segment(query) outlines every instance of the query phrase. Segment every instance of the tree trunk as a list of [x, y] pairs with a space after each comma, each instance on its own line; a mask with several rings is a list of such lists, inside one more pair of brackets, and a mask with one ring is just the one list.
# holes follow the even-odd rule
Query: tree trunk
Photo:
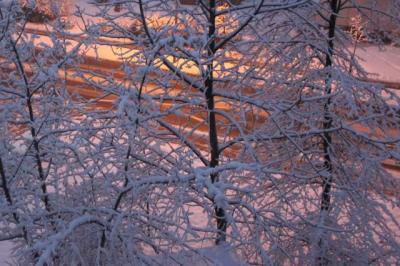
[[[218, 135], [216, 121], [213, 90], [214, 80], [213, 73], [214, 71], [213, 60], [216, 50], [215, 46], [216, 46], [215, 34], [216, 32], [216, 18], [215, 14], [216, 8], [216, 0], [210, 0], [209, 3], [210, 12], [210, 16], [208, 32], [208, 39], [210, 40], [208, 48], [208, 56], [209, 62], [207, 66], [207, 76], [205, 82], [205, 87], [206, 89], [205, 94], [207, 105], [208, 118], [209, 134], [209, 142], [211, 150], [210, 167], [215, 168], [219, 163], [219, 158]], [[216, 245], [223, 243], [226, 239], [227, 222], [225, 218], [225, 210], [218, 206], [214, 208], [217, 224], [218, 236], [217, 234]], [[218, 176], [219, 175], [215, 174], [210, 175], [212, 183], [218, 182]]]

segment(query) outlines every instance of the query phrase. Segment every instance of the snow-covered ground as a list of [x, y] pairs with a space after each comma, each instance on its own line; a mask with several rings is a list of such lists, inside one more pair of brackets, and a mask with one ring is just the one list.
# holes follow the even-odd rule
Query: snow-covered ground
[[400, 82], [400, 48], [392, 46], [383, 46], [381, 47], [369, 45], [363, 45], [357, 49], [357, 54], [361, 59], [361, 64], [370, 75], [371, 78], [384, 81], [395, 82]]
[[12, 247], [12, 243], [8, 241], [3, 241], [1, 242], [0, 243], [0, 266], [4, 266], [8, 265], [7, 262], [10, 258], [11, 251]]

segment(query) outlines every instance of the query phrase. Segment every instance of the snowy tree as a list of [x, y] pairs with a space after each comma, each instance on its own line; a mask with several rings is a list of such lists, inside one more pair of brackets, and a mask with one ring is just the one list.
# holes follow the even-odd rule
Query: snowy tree
[[[137, 1], [100, 1], [95, 10], [77, 10], [83, 33], [76, 36], [54, 26], [49, 38], [25, 33], [25, 20], [17, 16], [20, 6], [15, 4], [1, 9], [0, 53], [2, 73], [0, 85], [0, 124], [3, 131], [0, 147], [1, 207], [0, 240], [18, 239], [18, 260], [39, 265], [88, 264], [111, 265], [217, 263], [200, 248], [213, 246], [234, 252], [238, 258], [250, 264], [263, 265], [286, 264], [377, 264], [395, 263], [400, 259], [398, 237], [399, 224], [392, 212], [397, 206], [398, 183], [382, 164], [387, 159], [399, 161], [399, 97], [391, 90], [367, 81], [368, 75], [361, 67], [355, 52], [363, 39], [380, 43], [388, 38], [395, 44], [400, 23], [398, 1], [380, 5], [379, 1], [305, 0], [281, 1], [199, 1], [197, 6], [185, 6], [173, 1], [141, 0]], [[359, 15], [358, 35], [346, 24], [353, 15]], [[387, 31], [380, 27], [387, 22]]]
[[[377, 25], [371, 14], [379, 14], [393, 25], [398, 25], [398, 6], [396, 2], [383, 8], [374, 1], [365, 4], [349, 1], [295, 1], [287, 3], [245, 2], [235, 7], [221, 2], [199, 2], [198, 6], [186, 7], [170, 2], [141, 1], [137, 3], [126, 3], [122, 12], [115, 17], [111, 12], [106, 18], [110, 30], [104, 34], [109, 37], [124, 36], [137, 46], [146, 45], [155, 57], [154, 83], [160, 84], [157, 92], [151, 92], [151, 101], [163, 94], [159, 107], [165, 117], [157, 123], [174, 137], [177, 145], [190, 148], [210, 172], [211, 184], [201, 190], [209, 200], [207, 210], [215, 209], [207, 217], [214, 217], [217, 229], [217, 244], [227, 240], [227, 227], [230, 226], [228, 241], [236, 246], [241, 254], [252, 262], [265, 264], [285, 261], [311, 263], [364, 263], [377, 260], [390, 261], [397, 257], [398, 247], [394, 238], [382, 242], [382, 236], [391, 232], [385, 225], [394, 219], [386, 205], [396, 202], [386, 194], [386, 188], [399, 186], [381, 164], [387, 158], [398, 159], [398, 137], [381, 132], [398, 132], [398, 98], [392, 91], [386, 90], [379, 85], [365, 82], [366, 74], [357, 63], [353, 48], [354, 42], [348, 32], [336, 22], [341, 10], [354, 10], [363, 15], [366, 36], [372, 37]], [[132, 26], [118, 27], [118, 18], [132, 18]], [[360, 250], [350, 246], [356, 244], [366, 256], [362, 258], [356, 255]], [[208, 135], [201, 135], [203, 129]]]
[[[304, 19], [304, 23], [308, 25], [307, 44], [314, 46], [311, 56], [318, 59], [318, 67], [308, 73], [314, 76], [306, 79], [307, 96], [300, 100], [301, 108], [296, 111], [307, 115], [303, 118], [313, 123], [308, 126], [311, 130], [302, 130], [301, 154], [307, 166], [312, 168], [311, 172], [321, 178], [320, 204], [316, 230], [312, 232], [310, 245], [314, 251], [313, 258], [321, 265], [342, 263], [363, 264], [380, 261], [388, 263], [398, 259], [399, 248], [395, 238], [386, 238], [395, 229], [386, 227], [390, 220], [397, 224], [387, 206], [396, 203], [395, 198], [386, 196], [388, 188], [398, 191], [398, 184], [382, 165], [383, 161], [392, 158], [398, 160], [398, 116], [399, 99], [393, 91], [385, 89], [381, 85], [364, 82], [366, 74], [358, 65], [354, 55], [354, 41], [339, 27], [342, 12], [348, 9], [357, 11], [364, 15], [366, 37], [376, 30], [376, 21], [372, 18], [378, 14], [388, 23], [399, 26], [398, 5], [395, 0], [391, 6], [388, 2], [384, 7], [377, 1], [370, 1], [366, 4], [360, 4], [354, 1], [322, 1], [309, 16], [320, 15], [322, 30]], [[386, 36], [394, 32], [385, 32], [385, 28], [378, 28]], [[317, 135], [311, 132], [316, 129], [322, 130]], [[296, 13], [299, 17], [304, 18], [304, 14]], [[308, 102], [307, 97], [316, 99]], [[364, 256], [358, 257], [361, 252]]]
[[[84, 200], [79, 193], [82, 188], [78, 185], [85, 171], [78, 160], [80, 151], [74, 146], [80, 144], [77, 135], [78, 124], [73, 120], [74, 114], [80, 110], [71, 105], [72, 100], [67, 91], [67, 85], [62, 76], [68, 66], [74, 63], [73, 59], [79, 50], [80, 43], [72, 44], [66, 53], [66, 40], [62, 37], [65, 33], [54, 24], [54, 32], [47, 37], [27, 33], [27, 24], [19, 3], [15, 1], [11, 1], [0, 8], [1, 32], [0, 45], [1, 71], [0, 94], [1, 103], [0, 112], [0, 121], [2, 134], [0, 148], [1, 204], [1, 240], [20, 239], [18, 253], [19, 263], [26, 264], [36, 261], [39, 265], [54, 257], [54, 263], [63, 262], [64, 258], [57, 259], [53, 256], [59, 246], [59, 237], [64, 234], [65, 230], [87, 224], [93, 224], [97, 221], [84, 216], [84, 211], [75, 210], [75, 206], [84, 206], [83, 201], [74, 205], [74, 200]], [[72, 191], [68, 188], [77, 182]]]

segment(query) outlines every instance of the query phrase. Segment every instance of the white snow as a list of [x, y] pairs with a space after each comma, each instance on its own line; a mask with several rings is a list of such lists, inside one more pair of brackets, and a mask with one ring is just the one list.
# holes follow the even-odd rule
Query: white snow
[[[178, 254], [178, 257], [184, 258], [184, 265], [199, 266], [207, 265], [222, 266], [241, 266], [248, 265], [239, 261], [231, 251], [229, 246], [219, 246], [210, 248], [198, 249], [199, 255], [188, 255], [184, 253]], [[208, 264], [207, 263], [207, 259], [213, 262]]]
[[370, 74], [371, 78], [384, 81], [396, 82], [400, 82], [400, 48], [388, 45], [380, 47], [376, 46], [368, 45], [363, 45], [357, 49], [357, 55], [362, 59], [361, 64]]
[[8, 265], [7, 262], [10, 258], [11, 251], [13, 244], [9, 241], [4, 241], [0, 242], [0, 266], [4, 266]]

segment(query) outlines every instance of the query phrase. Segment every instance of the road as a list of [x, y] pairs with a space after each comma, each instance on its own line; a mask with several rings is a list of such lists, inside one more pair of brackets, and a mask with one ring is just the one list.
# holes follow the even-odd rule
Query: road
[[[96, 52], [103, 53], [100, 59], [94, 51], [90, 51], [83, 57], [78, 69], [89, 72], [86, 76], [88, 80], [95, 80], [99, 81], [101, 76], [105, 77], [111, 77], [113, 81], [122, 83], [127, 74], [121, 70], [122, 64], [109, 45], [99, 46]], [[207, 113], [202, 109], [194, 109], [190, 107], [184, 107], [179, 114], [173, 112], [163, 117], [163, 121], [174, 126], [187, 134], [188, 139], [196, 143], [196, 146], [201, 149], [208, 150], [208, 129], [206, 121], [207, 117]], [[107, 109], [115, 108], [115, 102], [119, 96], [111, 93], [106, 93], [102, 90], [95, 87], [95, 82], [91, 85], [75, 72], [75, 68], [71, 67], [66, 69], [66, 73], [60, 69], [59, 73], [61, 77], [66, 78], [65, 83], [69, 92], [78, 94], [92, 103], [92, 108]], [[250, 113], [246, 115], [246, 123], [245, 130], [262, 125], [266, 119], [267, 113], [254, 115]], [[238, 110], [232, 110], [231, 104], [221, 101], [218, 97], [216, 107], [228, 113], [234, 117], [239, 117]], [[219, 126], [218, 131], [221, 136], [227, 136], [230, 138], [238, 137], [239, 133], [237, 129], [228, 129], [227, 127]], [[370, 81], [382, 84], [388, 88], [400, 90], [400, 83], [374, 79]], [[384, 162], [385, 167], [391, 170], [400, 172], [400, 163], [392, 160]], [[48, 32], [40, 29], [33, 29], [27, 28], [28, 33], [41, 35], [42, 41], [48, 39]], [[169, 90], [169, 95], [178, 94], [183, 90], [183, 85], [175, 81], [173, 85], [174, 89]], [[170, 107], [175, 106], [171, 100], [163, 100], [160, 107], [161, 111], [168, 111]], [[152, 91], [157, 94], [156, 84], [147, 82], [145, 91]], [[230, 150], [225, 151], [226, 155], [234, 155], [238, 147], [233, 146]], [[102, 39], [105, 44], [119, 44], [116, 40]], [[69, 41], [80, 40], [81, 35], [71, 35]], [[356, 126], [358, 130], [365, 132], [369, 129]], [[132, 49], [132, 46], [126, 45], [120, 45], [124, 49]], [[229, 122], [220, 115], [218, 119], [224, 122]], [[92, 74], [99, 75], [95, 79]], [[134, 71], [136, 66], [132, 66]]]

